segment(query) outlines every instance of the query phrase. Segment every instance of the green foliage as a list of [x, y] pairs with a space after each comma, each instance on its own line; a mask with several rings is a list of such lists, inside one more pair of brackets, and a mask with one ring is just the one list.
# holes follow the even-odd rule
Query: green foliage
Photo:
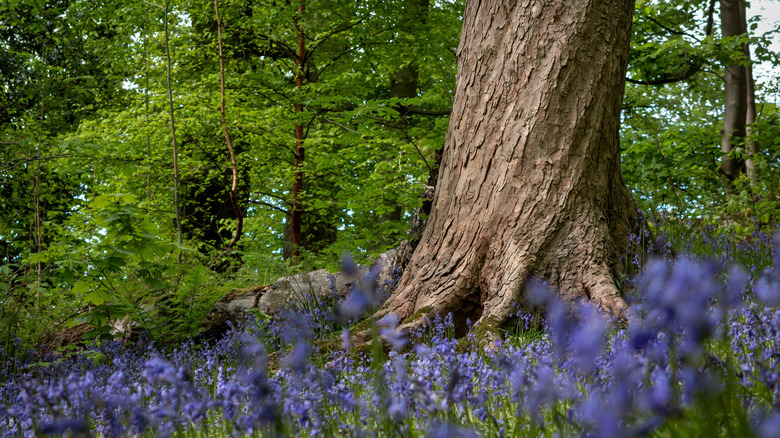
[[[757, 141], [761, 150], [753, 159], [760, 170], [757, 181], [749, 181], [746, 176], [737, 182], [735, 193], [726, 193], [719, 167], [721, 159], [721, 128], [724, 109], [722, 75], [724, 65], [736, 62], [748, 64], [742, 43], [749, 43], [753, 60], [777, 64], [778, 58], [768, 49], [772, 32], [762, 35], [752, 34], [726, 38], [720, 37], [717, 1], [714, 9], [712, 34], [707, 35], [709, 1], [676, 0], [672, 2], [639, 1], [634, 19], [629, 78], [645, 81], [671, 80], [663, 85], [627, 84], [621, 129], [622, 171], [641, 209], [680, 219], [727, 226], [742, 237], [759, 230], [768, 231], [777, 223], [775, 190], [777, 149], [775, 145], [778, 123], [775, 106], [771, 103], [777, 93], [776, 78], [757, 78], [756, 89], [758, 115], [750, 141]], [[747, 158], [744, 145], [737, 146], [732, 153]], [[748, 24], [751, 33], [755, 31], [755, 19]]]
[[[195, 263], [189, 266], [176, 264], [177, 252], [189, 250], [158, 237], [159, 229], [136, 204], [135, 196], [128, 194], [111, 194], [96, 197], [85, 210], [75, 217], [70, 225], [75, 232], [74, 240], [79, 237], [86, 243], [75, 247], [61, 243], [52, 245], [47, 251], [33, 255], [29, 262], [41, 261], [59, 267], [50, 277], [51, 284], [67, 292], [79, 313], [73, 323], [88, 322], [93, 329], [85, 337], [110, 337], [113, 333], [112, 323], [127, 318], [149, 332], [154, 339], [173, 338], [196, 333], [200, 322], [223, 288], [214, 288], [215, 281], [202, 265]], [[79, 228], [81, 220], [86, 225]]]
[[[164, 332], [193, 333], [204, 310], [231, 284], [269, 283], [289, 269], [283, 259], [292, 200], [294, 125], [306, 125], [303, 204], [305, 245], [300, 263], [311, 268], [335, 268], [343, 252], [350, 251], [360, 261], [397, 245], [403, 239], [411, 213], [417, 208], [436, 151], [443, 143], [448, 118], [401, 113], [403, 107], [442, 110], [449, 108], [455, 77], [455, 50], [459, 37], [461, 2], [438, 2], [424, 10], [399, 1], [313, 2], [301, 14], [295, 4], [229, 2], [222, 4], [228, 129], [233, 141], [240, 174], [238, 205], [245, 216], [243, 237], [231, 253], [222, 254], [237, 225], [229, 194], [231, 177], [220, 119], [216, 28], [213, 5], [171, 2], [170, 24], [173, 90], [179, 152], [181, 207], [187, 249], [173, 246], [173, 186], [164, 53], [163, 11], [148, 3], [63, 1], [44, 5], [24, 0], [3, 3], [0, 36], [3, 42], [3, 107], [14, 107], [0, 122], [0, 140], [11, 146], [0, 148], [0, 218], [0, 236], [4, 250], [4, 306], [10, 313], [5, 339], [34, 313], [53, 320], [53, 332], [86, 321], [95, 329], [89, 336], [110, 336], [112, 322], [127, 318], [160, 339]], [[417, 97], [400, 99], [389, 94], [397, 69], [413, 64], [419, 73]], [[293, 81], [297, 68], [293, 55], [298, 23], [306, 34], [306, 83], [298, 88]], [[39, 227], [31, 186], [36, 177], [39, 181]], [[25, 339], [41, 339], [44, 330], [32, 323]], [[34, 238], [40, 228], [42, 241], [39, 249]]]
[[[775, 104], [764, 104], [761, 109], [761, 113], [753, 127], [753, 132], [747, 141], [754, 142], [758, 145], [758, 153], [750, 155], [756, 167], [756, 177], [751, 179], [747, 173], [735, 182], [735, 194], [728, 200], [727, 211], [733, 217], [746, 219], [735, 224], [739, 233], [748, 234], [755, 228], [768, 229], [780, 222], [780, 163], [777, 159], [780, 155], [780, 115]], [[748, 156], [741, 148], [736, 148], [738, 153]]]
[[[235, 148], [239, 177], [236, 205], [244, 216], [243, 235], [234, 249], [224, 252], [238, 225], [229, 193], [232, 177], [221, 120], [216, 26], [213, 4], [172, 1], [169, 16], [149, 2], [62, 0], [44, 4], [29, 0], [0, 3], [0, 143], [0, 308], [3, 317], [0, 338], [7, 347], [16, 333], [31, 344], [79, 322], [90, 322], [95, 336], [110, 336], [110, 322], [127, 317], [155, 336], [192, 334], [211, 303], [233, 285], [266, 284], [297, 268], [336, 270], [343, 252], [351, 252], [359, 263], [405, 240], [409, 221], [436, 166], [435, 153], [443, 146], [454, 87], [463, 1], [412, 1], [308, 2], [301, 13], [296, 2], [222, 2], [227, 126]], [[768, 49], [769, 34], [720, 38], [716, 9], [711, 35], [706, 34], [709, 0], [637, 1], [628, 76], [636, 81], [657, 81], [692, 74], [683, 81], [659, 86], [627, 84], [621, 133], [623, 174], [641, 207], [670, 217], [732, 227], [728, 232], [743, 237], [778, 222], [778, 146], [777, 83], [758, 83], [759, 116], [752, 133], [762, 152], [755, 157], [759, 178], [735, 182], [736, 192], [726, 196], [718, 170], [722, 99], [721, 68], [726, 62], [747, 62], [739, 45], [750, 42], [754, 59], [780, 65], [777, 54]], [[186, 247], [174, 246], [173, 177], [163, 24], [167, 17], [170, 27], [173, 95], [179, 153], [180, 201]], [[303, 172], [303, 247], [295, 269], [283, 256], [289, 252], [292, 187], [297, 170]], [[402, 73], [415, 72], [414, 96], [400, 97], [392, 91]], [[295, 168], [295, 125], [305, 126], [305, 160]], [[305, 33], [306, 58], [301, 68], [296, 61], [298, 29]], [[294, 81], [299, 68], [305, 79], [300, 87]]]

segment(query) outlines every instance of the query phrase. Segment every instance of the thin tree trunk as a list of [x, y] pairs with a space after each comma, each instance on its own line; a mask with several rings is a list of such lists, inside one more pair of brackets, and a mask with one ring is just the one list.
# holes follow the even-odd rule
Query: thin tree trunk
[[[301, 198], [304, 185], [304, 173], [302, 168], [305, 157], [304, 138], [304, 126], [299, 120], [295, 125], [295, 139], [294, 160], [295, 176], [293, 188], [291, 219], [291, 236], [292, 244], [291, 261], [294, 265], [300, 253], [300, 248], [302, 244], [302, 202]], [[298, 16], [296, 24], [296, 33], [297, 44], [295, 82], [296, 87], [300, 91], [304, 84], [306, 55], [305, 36], [303, 28], [303, 14], [305, 10], [305, 0], [299, 0]], [[296, 117], [303, 111], [302, 103], [296, 103], [294, 109]]]
[[[419, 69], [418, 64], [420, 43], [416, 40], [407, 49], [411, 57], [407, 65], [397, 70], [393, 75], [390, 85], [390, 98], [410, 99], [416, 98], [419, 85]], [[429, 8], [429, 0], [416, 0], [405, 4], [410, 8], [399, 17], [406, 22], [401, 28], [407, 33], [414, 35], [420, 35], [424, 30], [427, 20]], [[379, 218], [380, 222], [401, 220], [404, 210], [401, 205], [395, 205], [393, 210]], [[402, 128], [406, 131], [412, 126], [412, 122], [403, 111], [400, 116]], [[394, 158], [383, 154], [382, 161], [389, 161]], [[429, 165], [429, 174], [434, 172]], [[396, 178], [404, 178], [400, 174]]]
[[[36, 173], [34, 179], [34, 203], [35, 225], [35, 241], [38, 254], [42, 251], [42, 230], [40, 204], [40, 184], [42, 148], [43, 124], [45, 104], [45, 88], [46, 80], [45, 57], [45, 42], [42, 46], [41, 56], [43, 63], [41, 95], [41, 106], [39, 126], [39, 140], [36, 155]], [[42, 266], [41, 261], [38, 261], [36, 267], [37, 278], [36, 299], [36, 305], [40, 304], [40, 289], [42, 281]]]
[[496, 327], [506, 321], [522, 298], [524, 286], [529, 276], [541, 276], [566, 297], [587, 299], [618, 315], [626, 309], [613, 275], [619, 272], [637, 210], [620, 172], [618, 128], [628, 60], [629, 38], [634, 4], [633, 0], [567, 1], [534, 0], [521, 2], [467, 1], [458, 59], [459, 70], [452, 113], [431, 214], [421, 240], [393, 295], [378, 314], [395, 313], [411, 325], [436, 312], [455, 314], [456, 332], [464, 333], [466, 319], [480, 322], [483, 327]]
[[[732, 63], [725, 68], [724, 77], [725, 100], [724, 125], [722, 131], [721, 149], [723, 154], [721, 164], [721, 172], [724, 176], [724, 183], [727, 191], [732, 191], [732, 183], [745, 169], [745, 162], [743, 158], [733, 156], [733, 151], [737, 145], [743, 144], [746, 132], [747, 98], [747, 80], [745, 67], [739, 63]], [[721, 0], [720, 5], [721, 30], [723, 38], [743, 35], [742, 0]]]
[[[749, 43], [747, 41], [743, 46], [745, 57], [748, 63], [745, 65], [746, 85], [746, 128], [745, 132], [746, 136], [746, 150], [748, 157], [746, 161], [746, 168], [752, 186], [757, 180], [759, 175], [758, 174], [753, 157], [759, 153], [759, 146], [758, 142], [753, 134], [754, 128], [754, 124], [757, 118], [755, 91], [755, 83], [753, 73], [751, 55]], [[744, 35], [748, 36], [747, 17], [747, 11], [744, 1], [741, 10], [741, 15], [743, 31]]]
[[220, 74], [220, 90], [221, 102], [220, 106], [221, 120], [229, 156], [231, 162], [232, 178], [230, 193], [230, 198], [232, 206], [236, 215], [237, 223], [236, 230], [232, 239], [227, 245], [227, 249], [233, 248], [241, 236], [243, 227], [243, 213], [239, 207], [237, 198], [238, 182], [239, 177], [238, 172], [236, 158], [228, 128], [226, 116], [225, 82], [223, 48], [222, 45], [222, 24], [219, 14], [219, 0], [214, 1], [217, 25]]
[[[143, 50], [145, 70], [144, 71], [145, 78], [144, 107], [144, 113], [146, 125], [146, 140], [147, 158], [151, 159], [151, 142], [149, 130], [149, 61], [147, 43], [148, 45], [148, 28], [149, 14], [147, 10], [145, 13], [144, 29]], [[148, 170], [146, 177], [146, 193], [147, 203], [151, 203], [151, 170]]]
[[[171, 75], [171, 60], [170, 53], [168, 21], [169, 4], [168, 0], [165, 0], [164, 9], [165, 42], [167, 66], [166, 70], [168, 99], [169, 101], [170, 123], [172, 138], [172, 145], [174, 176], [174, 199], [175, 221], [177, 233], [177, 242], [180, 246], [183, 242], [182, 237], [182, 228], [179, 203], [179, 179], [178, 158], [176, 136], [174, 111], [172, 94]], [[182, 254], [179, 250], [177, 259], [180, 264], [182, 260]]]
[[[429, 165], [425, 157], [421, 155], [427, 166], [429, 172], [426, 186], [423, 192], [423, 205], [413, 213], [411, 220], [410, 227], [407, 231], [409, 238], [399, 245], [393, 265], [402, 270], [407, 266], [415, 249], [419, 242], [427, 219], [430, 213], [439, 167], [441, 163], [441, 149], [437, 149], [434, 154], [433, 163]], [[407, 98], [416, 98], [419, 85], [419, 76], [418, 59], [412, 59], [408, 65], [395, 72], [393, 80], [391, 80], [390, 97]], [[411, 10], [402, 19], [408, 22], [406, 32], [415, 35], [420, 35], [425, 32], [430, 6], [430, 0], [417, 0], [409, 3]], [[404, 210], [399, 206], [382, 220], [400, 220]], [[408, 110], [412, 107], [404, 105], [401, 116], [404, 120], [409, 114]], [[419, 41], [415, 40], [417, 47], [413, 46], [409, 48], [410, 53], [417, 54], [415, 48], [419, 48]]]

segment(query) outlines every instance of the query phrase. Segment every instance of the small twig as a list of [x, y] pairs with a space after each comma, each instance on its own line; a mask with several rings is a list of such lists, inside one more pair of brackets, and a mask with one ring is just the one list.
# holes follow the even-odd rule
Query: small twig
[[157, 4], [149, 2], [145, 0], [142, 0], [143, 2], [151, 6], [166, 10], [167, 13], [167, 3], [166, 1], [166, 6], [157, 5]]
[[667, 157], [666, 156], [662, 150], [659, 136], [662, 125], [659, 123], [655, 133], [655, 142], [658, 150], [665, 162], [667, 161]]
[[325, 42], [332, 37], [336, 35], [349, 30], [362, 23], [365, 18], [361, 17], [360, 19], [353, 23], [339, 29], [333, 30], [323, 37], [317, 42], [309, 49], [305, 60], [307, 60], [315, 53], [319, 46]]
[[260, 191], [255, 193], [259, 194], [257, 195], [265, 196], [276, 199], [285, 203], [291, 206], [293, 205], [285, 198], [281, 196], [274, 194]]
[[25, 158], [17, 159], [15, 163], [5, 168], [0, 169], [0, 173], [4, 173], [24, 164], [30, 162], [48, 160], [54, 159], [62, 157], [70, 157], [75, 155], [67, 152], [66, 154], [62, 154], [51, 156], [44, 157], [40, 157], [36, 156], [31, 158]]
[[441, 110], [430, 110], [418, 109], [412, 106], [401, 106], [399, 112], [399, 113], [403, 112], [403, 115], [410, 114], [424, 115], [433, 116], [449, 116], [451, 113], [451, 109]]
[[677, 35], [683, 36], [687, 36], [692, 38], [698, 42], [701, 42], [701, 40], [695, 36], [683, 31], [679, 31], [674, 29], [669, 28], [656, 19], [647, 15], [646, 18], [663, 29], [672, 34]]
[[[667, 157], [664, 153], [661, 147], [661, 143], [659, 135], [662, 127], [661, 123], [659, 123], [656, 130], [655, 135], [655, 141], [657, 148], [663, 159], [666, 166], [666, 170], [668, 174], [668, 180], [671, 185], [673, 189], [683, 190], [679, 187], [679, 184], [675, 180], [672, 175], [672, 167], [669, 166], [669, 161]], [[673, 191], [677, 200], [679, 206], [681, 202], [679, 195], [677, 191]]]
[[429, 171], [429, 175], [433, 173], [433, 170], [428, 161], [416, 143], [411, 137], [406, 130], [401, 130], [407, 139], [413, 146], [416, 150], [424, 162], [424, 163]]
[[403, 133], [407, 140], [416, 150], [418, 154], [421, 158], [429, 171], [429, 174], [433, 174], [433, 169], [416, 143], [404, 128], [394, 124], [388, 122], [378, 117], [366, 116], [368, 118], [376, 121], [385, 126], [397, 129]]
[[363, 134], [344, 125], [338, 122], [331, 120], [327, 118], [323, 118], [323, 120], [327, 123], [333, 124], [351, 133], [362, 136]]
[[267, 202], [254, 200], [250, 200], [249, 203], [252, 204], [262, 205], [278, 211], [286, 215], [290, 215], [290, 211], [277, 206]]

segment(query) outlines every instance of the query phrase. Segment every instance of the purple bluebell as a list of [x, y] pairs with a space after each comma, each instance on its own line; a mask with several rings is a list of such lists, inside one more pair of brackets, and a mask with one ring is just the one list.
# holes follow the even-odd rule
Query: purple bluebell
[[477, 438], [480, 436], [475, 432], [463, 427], [454, 425], [450, 423], [435, 422], [431, 427], [426, 435], [427, 438]]
[[590, 305], [581, 305], [579, 311], [580, 322], [571, 336], [571, 354], [574, 362], [580, 371], [587, 373], [593, 372], [597, 365], [596, 360], [600, 354], [605, 343], [608, 325], [604, 316], [599, 313], [599, 311]]
[[763, 416], [755, 429], [756, 435], [760, 438], [780, 438], [780, 409], [776, 409]]
[[402, 350], [407, 343], [407, 340], [404, 333], [397, 328], [399, 320], [397, 315], [393, 313], [389, 313], [377, 322], [377, 326], [379, 327], [379, 334], [395, 350]]
[[69, 436], [82, 438], [91, 436], [87, 423], [81, 419], [55, 419], [54, 421], [43, 423], [40, 429], [40, 433], [48, 435], [60, 435], [71, 434]]
[[154, 384], [164, 383], [171, 384], [177, 383], [177, 369], [169, 362], [159, 357], [155, 356], [144, 364], [144, 370], [143, 375], [147, 382]]

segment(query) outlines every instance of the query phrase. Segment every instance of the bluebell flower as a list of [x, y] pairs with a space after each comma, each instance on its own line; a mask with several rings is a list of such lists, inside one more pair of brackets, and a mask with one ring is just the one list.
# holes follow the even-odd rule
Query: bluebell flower
[[614, 403], [609, 400], [602, 399], [598, 390], [592, 388], [587, 394], [583, 402], [579, 407], [578, 417], [586, 424], [590, 425], [592, 433], [585, 435], [592, 436], [610, 438], [610, 437], [619, 438], [626, 436], [621, 423], [621, 417], [619, 412], [613, 409]]
[[358, 268], [353, 258], [350, 253], [345, 253], [342, 258], [342, 264], [341, 271], [345, 274], [351, 277], [356, 276], [358, 272]]
[[630, 347], [636, 350], [642, 350], [656, 337], [656, 332], [649, 328], [641, 326], [641, 323], [635, 322], [631, 327], [629, 333]]
[[397, 327], [399, 320], [396, 314], [391, 313], [386, 315], [376, 323], [378, 324], [380, 337], [387, 341], [394, 350], [401, 350], [406, 345], [407, 341], [404, 334]]
[[760, 438], [780, 438], [780, 410], [775, 409], [761, 419], [755, 431], [757, 436]]
[[554, 296], [547, 283], [547, 282], [537, 277], [531, 277], [526, 283], [525, 288], [527, 297], [530, 303], [536, 306], [543, 307], [547, 304], [550, 298]]
[[771, 307], [780, 307], [780, 282], [777, 278], [773, 278], [772, 272], [768, 271], [757, 281], [754, 291], [756, 296], [761, 303]]
[[282, 364], [286, 367], [300, 372], [306, 367], [311, 350], [311, 346], [305, 340], [300, 342], [296, 343], [291, 352], [284, 357]]
[[587, 373], [592, 372], [596, 367], [596, 359], [600, 355], [605, 342], [608, 325], [606, 319], [592, 306], [583, 304], [580, 308], [580, 323], [571, 336], [571, 351], [574, 362], [578, 369]]
[[427, 438], [478, 438], [479, 436], [477, 433], [468, 429], [448, 423], [434, 422], [426, 435]]
[[177, 371], [171, 363], [157, 356], [156, 356], [144, 363], [144, 368], [143, 375], [147, 382], [154, 384], [163, 383], [173, 384], [177, 383]]
[[743, 294], [749, 281], [749, 277], [739, 265], [733, 265], [729, 268], [728, 275], [727, 286], [725, 290], [726, 292], [723, 306], [728, 309], [733, 309], [742, 303], [743, 299]]
[[669, 409], [672, 399], [673, 393], [668, 374], [659, 368], [656, 368], [653, 373], [653, 384], [648, 399], [650, 409], [657, 412], [661, 412]]
[[73, 437], [87, 437], [91, 436], [87, 423], [81, 419], [56, 419], [41, 425], [40, 432], [47, 435], [63, 435], [69, 433]]
[[388, 408], [388, 413], [391, 418], [395, 421], [401, 421], [406, 418], [408, 414], [406, 404], [402, 399], [398, 399], [394, 398], [391, 402]]
[[341, 333], [342, 349], [349, 351], [351, 347], [350, 336], [350, 332], [349, 328], [344, 328]]

